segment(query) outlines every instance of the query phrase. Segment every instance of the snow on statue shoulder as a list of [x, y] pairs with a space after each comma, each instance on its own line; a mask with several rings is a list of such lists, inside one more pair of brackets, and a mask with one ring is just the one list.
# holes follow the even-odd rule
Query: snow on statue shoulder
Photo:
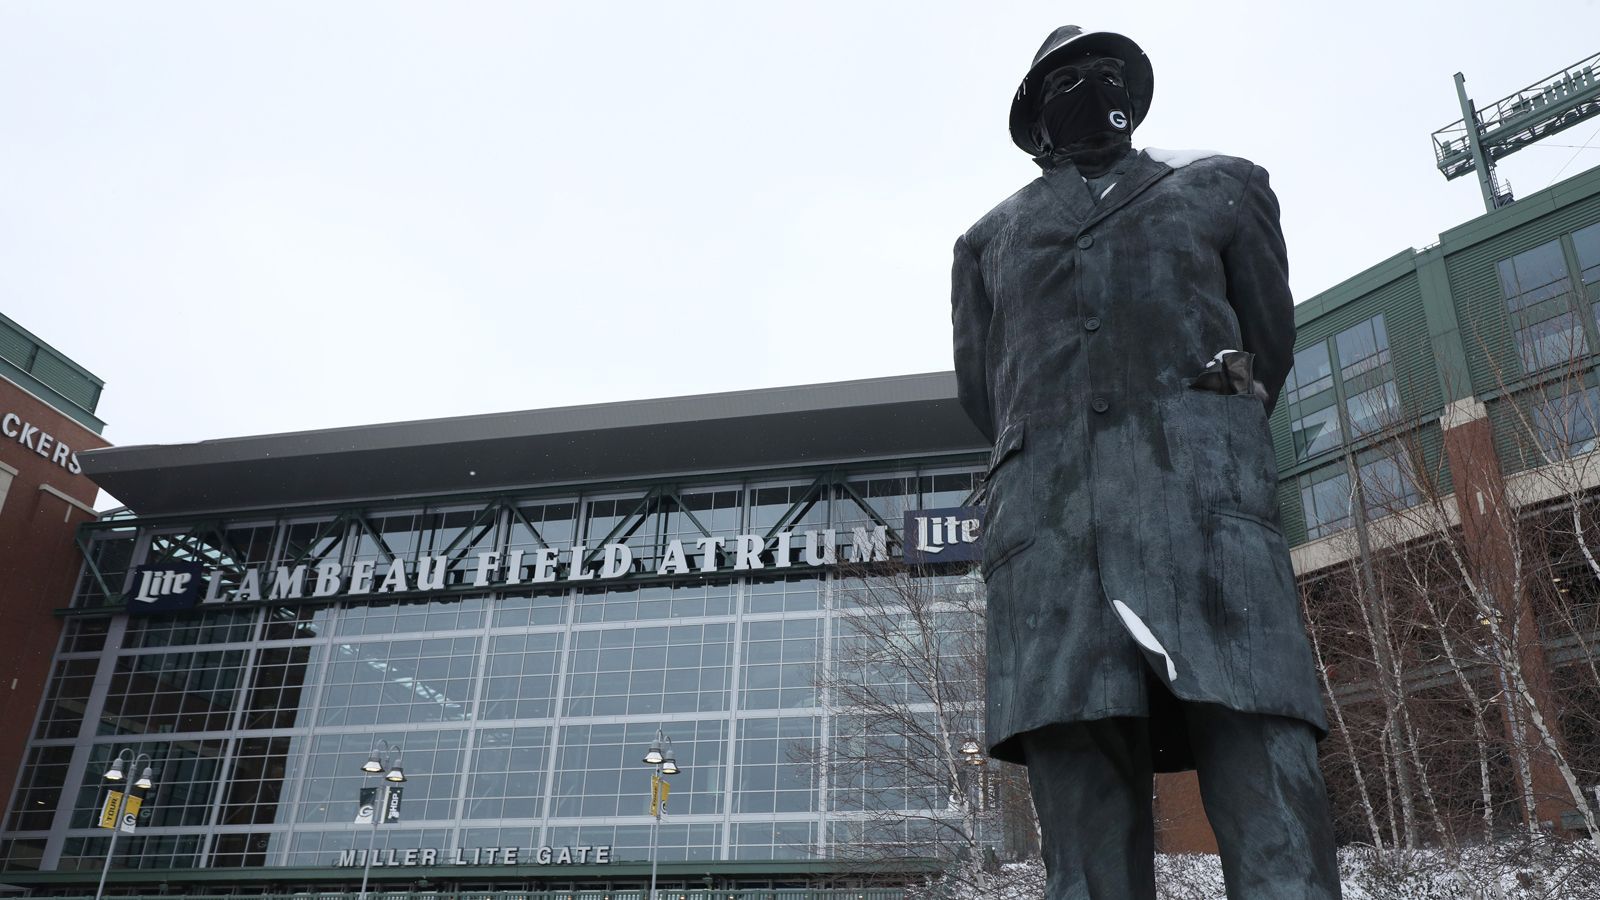
[[1145, 154], [1151, 159], [1175, 169], [1180, 169], [1200, 160], [1224, 155], [1217, 151], [1204, 149], [1167, 149], [1150, 147], [1144, 150]]

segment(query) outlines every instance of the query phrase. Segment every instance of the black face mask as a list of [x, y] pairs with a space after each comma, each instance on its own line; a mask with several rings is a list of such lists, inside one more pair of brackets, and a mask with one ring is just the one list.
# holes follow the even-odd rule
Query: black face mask
[[1131, 132], [1131, 107], [1129, 95], [1125, 86], [1110, 83], [1098, 77], [1090, 77], [1082, 80], [1068, 90], [1052, 97], [1043, 104], [1040, 122], [1052, 147], [1061, 148], [1090, 136], [1103, 133], [1127, 134]]

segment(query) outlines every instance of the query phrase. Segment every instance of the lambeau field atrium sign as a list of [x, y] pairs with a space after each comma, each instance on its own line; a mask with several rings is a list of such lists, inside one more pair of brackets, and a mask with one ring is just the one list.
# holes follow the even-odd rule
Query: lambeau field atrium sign
[[[328, 561], [306, 564], [222, 568], [191, 561], [169, 561], [138, 566], [126, 598], [130, 614], [146, 614], [181, 611], [201, 605], [350, 597], [444, 590], [450, 568], [466, 566], [472, 587], [488, 589], [540, 584], [605, 582], [648, 573], [626, 543], [611, 542], [593, 549], [582, 543], [568, 549], [546, 548], [480, 552], [455, 556], [425, 555], [415, 559]], [[730, 573], [838, 566], [841, 549], [847, 563], [873, 563], [890, 561], [888, 527], [853, 527], [842, 549], [837, 529], [780, 531], [770, 537], [748, 534], [669, 540], [652, 571], [657, 576]], [[905, 514], [904, 562], [915, 565], [979, 559], [982, 507], [910, 511]]]

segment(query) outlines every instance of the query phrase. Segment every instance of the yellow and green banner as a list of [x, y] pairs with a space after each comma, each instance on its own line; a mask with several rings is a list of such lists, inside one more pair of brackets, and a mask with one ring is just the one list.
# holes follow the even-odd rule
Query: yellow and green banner
[[650, 815], [657, 816], [665, 812], [666, 805], [670, 789], [670, 784], [658, 775], [652, 775], [652, 786], [650, 808]]

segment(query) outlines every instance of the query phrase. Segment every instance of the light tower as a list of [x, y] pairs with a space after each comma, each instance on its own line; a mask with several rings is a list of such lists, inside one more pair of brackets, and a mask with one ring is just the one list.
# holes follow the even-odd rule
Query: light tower
[[1479, 110], [1466, 93], [1463, 74], [1457, 72], [1454, 77], [1463, 118], [1438, 130], [1432, 135], [1437, 165], [1448, 181], [1476, 171], [1488, 212], [1513, 202], [1511, 188], [1496, 177], [1495, 162], [1532, 143], [1600, 115], [1600, 53], [1587, 58]]

